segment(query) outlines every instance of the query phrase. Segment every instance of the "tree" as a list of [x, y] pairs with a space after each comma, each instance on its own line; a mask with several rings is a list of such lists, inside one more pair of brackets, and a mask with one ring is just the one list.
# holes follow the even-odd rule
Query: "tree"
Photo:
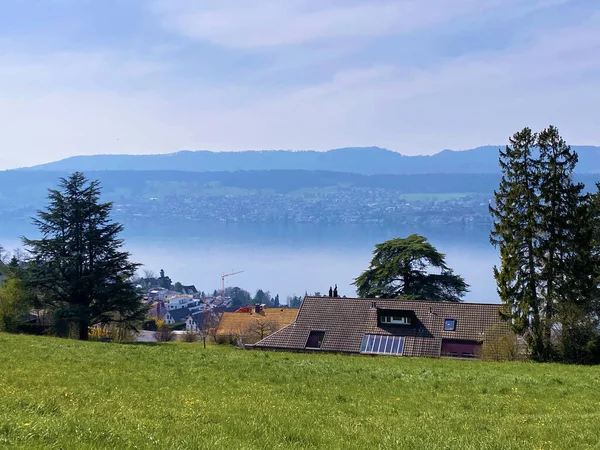
[[573, 174], [578, 158], [560, 135], [556, 127], [551, 126], [539, 133], [538, 138], [540, 183], [539, 188], [540, 197], [539, 242], [541, 263], [540, 274], [540, 295], [543, 299], [544, 327], [545, 352], [544, 359], [549, 359], [552, 324], [556, 323], [558, 313], [562, 310], [572, 313], [575, 307], [579, 310], [587, 304], [590, 298], [596, 294], [593, 282], [593, 271], [595, 267], [587, 256], [591, 256], [589, 244], [591, 235], [587, 235], [587, 210], [588, 196], [583, 195], [584, 184], [573, 182]]
[[247, 328], [244, 334], [253, 342], [260, 340], [276, 331], [280, 328], [276, 323], [271, 320], [268, 320], [260, 318], [255, 318], [249, 323]]
[[60, 178], [59, 189], [49, 190], [47, 211], [39, 211], [34, 222], [43, 237], [38, 240], [22, 238], [32, 257], [27, 273], [28, 284], [38, 291], [40, 299], [46, 307], [53, 309], [55, 316], [65, 323], [73, 323], [77, 326], [79, 339], [88, 340], [89, 326], [114, 322], [116, 316], [120, 317], [119, 322], [131, 325], [143, 320], [146, 310], [131, 281], [139, 265], [130, 261], [128, 252], [120, 251], [124, 241], [118, 237], [123, 229], [122, 225], [110, 221], [111, 203], [100, 203], [101, 188], [98, 181], [89, 182], [82, 173], [76, 172], [67, 179]]
[[206, 310], [202, 315], [198, 329], [199, 336], [202, 340], [204, 349], [206, 346], [206, 340], [209, 335], [216, 336], [216, 329], [219, 325], [219, 319], [217, 315], [211, 310]]
[[23, 318], [29, 311], [31, 305], [30, 296], [21, 279], [11, 274], [5, 281], [0, 288], [0, 331], [12, 332], [16, 332], [24, 322]]
[[272, 306], [277, 308], [280, 307], [280, 299], [278, 294], [276, 294], [272, 302]]
[[544, 332], [538, 288], [539, 282], [539, 243], [538, 238], [539, 206], [539, 195], [537, 188], [539, 181], [538, 162], [532, 154], [538, 137], [527, 127], [509, 139], [509, 144], [499, 155], [499, 163], [502, 173], [502, 177], [499, 188], [494, 194], [495, 205], [489, 207], [494, 222], [490, 237], [491, 243], [500, 250], [500, 266], [493, 269], [498, 288], [498, 293], [504, 306], [502, 314], [506, 320], [510, 320], [514, 331], [520, 335], [530, 328], [529, 338], [534, 357], [545, 354]]
[[[357, 288], [359, 296], [366, 298], [396, 298], [459, 302], [468, 290], [468, 286], [460, 275], [455, 275], [445, 262], [445, 255], [441, 254], [422, 236], [413, 234], [405, 238], [396, 238], [377, 245], [374, 252], [374, 256], [368, 269], [355, 279], [354, 284]], [[432, 273], [431, 269], [438, 269], [439, 273]]]
[[560, 135], [556, 127], [551, 126], [536, 134], [527, 127], [514, 135], [505, 150], [500, 152], [499, 160], [503, 175], [499, 189], [495, 193], [495, 205], [489, 207], [495, 223], [489, 241], [500, 250], [501, 266], [494, 268], [494, 275], [498, 284], [498, 292], [504, 305], [502, 316], [511, 322], [513, 331], [526, 334], [533, 359], [546, 361], [561, 355], [564, 360], [575, 362], [589, 357], [582, 353], [582, 346], [596, 345], [595, 330], [598, 319], [599, 244], [600, 198], [583, 193], [584, 185], [573, 182], [573, 175], [578, 158]]
[[249, 292], [245, 290], [238, 287], [227, 287], [225, 291], [226, 296], [230, 297], [232, 302], [232, 306], [243, 306], [248, 305], [252, 302], [252, 298]]
[[176, 282], [174, 286], [174, 290], [180, 293], [183, 293], [183, 286], [180, 282]]
[[159, 284], [159, 286], [165, 289], [170, 289], [172, 284], [172, 280], [167, 276], [165, 276], [165, 272], [162, 268], [160, 271], [160, 276], [157, 280]]
[[255, 296], [253, 300], [255, 303], [264, 304], [268, 306], [271, 306], [271, 297], [269, 292], [267, 290], [266, 292], [261, 289], [258, 289]]
[[143, 277], [146, 279], [156, 279], [156, 273], [153, 271], [149, 269], [144, 269], [143, 272]]
[[288, 296], [286, 300], [287, 300], [287, 303], [290, 308], [300, 308], [302, 304], [303, 300], [303, 298], [295, 295], [291, 296]]

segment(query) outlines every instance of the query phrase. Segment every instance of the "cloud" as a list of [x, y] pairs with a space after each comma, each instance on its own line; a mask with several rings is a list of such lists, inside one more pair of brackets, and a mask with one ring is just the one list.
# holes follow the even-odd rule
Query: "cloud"
[[569, 0], [452, 0], [372, 0], [368, 2], [324, 0], [317, 2], [309, 0], [276, 0], [232, 1], [156, 0], [153, 9], [168, 29], [187, 37], [210, 42], [227, 47], [242, 49], [253, 49], [317, 42], [335, 39], [356, 39], [392, 35], [402, 35], [446, 24], [454, 19], [491, 13], [498, 15], [529, 13], [538, 9], [565, 3]]
[[[600, 89], [600, 6], [571, 12], [571, 1], [481, 0], [363, 1], [307, 0], [229, 2], [208, 0], [201, 2], [153, 2], [154, 33], [164, 33], [163, 25], [179, 37], [175, 41], [146, 43], [135, 34], [130, 39], [142, 47], [115, 46], [114, 41], [51, 49], [29, 43], [13, 47], [9, 38], [0, 37], [0, 169], [49, 161], [77, 154], [110, 153], [162, 153], [186, 149], [325, 149], [342, 146], [381, 145], [407, 154], [432, 153], [445, 148], [464, 148], [505, 142], [508, 136], [524, 126], [539, 128], [552, 123], [558, 126], [570, 143], [600, 143], [600, 132], [595, 121]], [[476, 38], [490, 26], [502, 24], [504, 35], [511, 37], [518, 30], [511, 20], [533, 21], [518, 39], [504, 39], [500, 45], [473, 48], [468, 39], [461, 41], [461, 52], [437, 52], [446, 38], [471, 29]], [[545, 12], [558, 8], [545, 23]], [[417, 48], [426, 53], [409, 57]]]

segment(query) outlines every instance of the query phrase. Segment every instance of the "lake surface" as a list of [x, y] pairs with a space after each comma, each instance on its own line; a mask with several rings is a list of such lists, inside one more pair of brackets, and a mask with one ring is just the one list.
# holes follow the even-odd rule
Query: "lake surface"
[[[324, 293], [337, 282], [340, 295], [353, 296], [357, 293], [351, 281], [369, 266], [374, 245], [394, 237], [405, 237], [414, 232], [426, 236], [438, 250], [446, 254], [447, 264], [464, 277], [471, 287], [465, 299], [472, 302], [499, 303], [492, 272], [493, 265], [498, 263], [498, 252], [489, 243], [487, 231], [483, 229], [382, 227], [378, 226], [330, 225], [210, 223], [172, 220], [156, 222], [125, 222], [126, 227], [124, 235], [127, 250], [131, 252], [133, 260], [144, 264], [144, 268], [159, 272], [162, 268], [173, 281], [180, 281], [184, 284], [195, 284], [198, 289], [208, 292], [219, 289], [221, 274], [244, 270], [241, 274], [226, 278], [226, 286], [239, 286], [253, 293], [259, 288], [270, 291], [272, 295], [279, 294], [282, 301], [289, 295], [319, 292]], [[9, 249], [19, 247], [19, 235], [35, 236], [35, 230], [25, 222], [0, 223], [0, 244]]]

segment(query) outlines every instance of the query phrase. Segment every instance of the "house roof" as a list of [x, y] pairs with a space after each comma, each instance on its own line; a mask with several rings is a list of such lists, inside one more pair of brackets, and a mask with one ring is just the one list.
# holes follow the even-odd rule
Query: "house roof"
[[197, 289], [196, 289], [195, 285], [183, 285], [184, 292], [188, 294], [194, 294], [198, 293]]
[[186, 308], [180, 308], [178, 309], [170, 310], [167, 312], [176, 323], [183, 322], [187, 319], [187, 317], [191, 315], [190, 309]]
[[253, 307], [251, 312], [224, 312], [221, 318], [217, 332], [218, 334], [243, 333], [255, 319], [274, 322], [278, 328], [286, 326], [293, 322], [296, 318], [298, 313], [298, 308], [263, 308], [263, 314], [254, 312]]
[[[462, 303], [415, 301], [329, 297], [305, 297], [295, 321], [286, 327], [274, 333], [254, 345], [259, 348], [304, 349], [311, 331], [325, 331], [321, 351], [359, 353], [363, 336], [369, 334], [405, 336], [404, 355], [411, 356], [439, 356], [442, 339], [455, 339], [475, 341], [482, 341], [485, 333], [494, 323], [508, 330], [508, 325], [499, 318], [499, 304]], [[378, 320], [378, 314], [385, 314], [385, 311], [397, 312], [409, 310], [414, 312], [414, 322], [411, 326], [381, 325]], [[444, 331], [444, 319], [456, 319], [456, 331]]]

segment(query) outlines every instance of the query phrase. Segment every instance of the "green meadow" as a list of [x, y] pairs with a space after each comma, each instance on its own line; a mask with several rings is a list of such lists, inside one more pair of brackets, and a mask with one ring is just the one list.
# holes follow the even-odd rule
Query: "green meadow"
[[456, 360], [251, 351], [212, 345], [204, 350], [201, 344], [123, 344], [73, 341], [53, 338], [0, 334], [0, 448], [13, 449], [397, 449], [573, 449], [600, 448], [600, 369], [593, 367], [524, 363], [492, 363]]

